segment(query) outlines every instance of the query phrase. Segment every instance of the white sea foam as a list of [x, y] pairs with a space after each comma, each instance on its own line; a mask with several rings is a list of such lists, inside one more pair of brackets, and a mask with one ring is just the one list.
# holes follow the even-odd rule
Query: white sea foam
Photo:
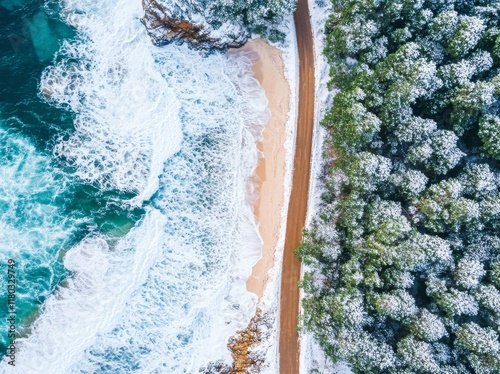
[[[147, 282], [140, 287], [125, 308], [127, 312], [112, 332], [101, 336], [78, 365], [78, 371], [95, 372], [105, 361], [112, 372], [171, 373], [195, 372], [210, 361], [223, 358], [229, 361], [230, 356], [226, 346], [228, 337], [238, 329], [244, 327], [255, 310], [255, 299], [245, 290], [245, 282], [260, 251], [260, 245], [250, 204], [245, 203], [247, 180], [253, 173], [258, 156], [252, 129], [261, 127], [268, 117], [265, 97], [255, 81], [250, 78], [250, 60], [242, 59], [228, 62], [225, 57], [218, 55], [202, 58], [196, 53], [183, 48], [167, 48], [160, 58], [166, 78], [172, 85], [181, 103], [181, 115], [184, 132], [184, 144], [180, 151], [167, 162], [160, 183], [160, 190], [153, 199], [155, 207], [163, 213], [163, 238], [161, 259], [150, 268]], [[184, 61], [173, 70], [168, 67], [170, 61]], [[253, 113], [245, 122], [242, 113]], [[229, 78], [234, 74], [234, 82]]]
[[63, 262], [67, 269], [73, 272], [73, 276], [68, 279], [64, 287], [60, 287], [55, 295], [47, 300], [42, 309], [42, 314], [33, 327], [32, 335], [27, 339], [18, 340], [20, 350], [14, 370], [21, 373], [72, 373], [71, 367], [83, 357], [85, 349], [89, 347], [99, 334], [105, 333], [112, 329], [117, 318], [124, 310], [124, 306], [135, 287], [145, 281], [148, 267], [158, 256], [158, 242], [161, 235], [158, 223], [158, 211], [149, 211], [144, 219], [140, 228], [135, 228], [111, 251], [103, 237], [89, 237], [67, 252]]
[[[0, 128], [0, 146], [3, 151], [3, 161], [0, 167], [0, 261], [6, 264], [8, 259], [15, 259], [18, 263], [24, 274], [45, 274], [37, 278], [35, 282], [30, 278], [21, 277], [18, 281], [18, 297], [27, 297], [34, 299], [47, 296], [55, 278], [54, 265], [57, 260], [56, 251], [64, 247], [75, 230], [75, 226], [83, 221], [64, 214], [58, 202], [64, 199], [64, 191], [67, 181], [62, 173], [52, 167], [49, 157], [36, 151], [36, 147], [20, 134], [10, 133]], [[0, 279], [0, 286], [7, 288], [7, 278]], [[30, 295], [19, 293], [31, 291]], [[39, 250], [44, 247], [44, 251]]]
[[286, 123], [286, 139], [284, 144], [286, 151], [286, 170], [284, 180], [284, 203], [281, 210], [281, 224], [279, 236], [274, 255], [274, 264], [268, 275], [269, 275], [263, 295], [259, 303], [259, 307], [262, 311], [266, 321], [269, 325], [261, 325], [262, 332], [261, 341], [254, 351], [259, 357], [263, 358], [263, 362], [259, 365], [260, 374], [274, 374], [279, 372], [279, 339], [280, 297], [281, 279], [283, 255], [286, 233], [286, 223], [288, 211], [288, 207], [292, 186], [292, 180], [298, 110], [298, 91], [299, 77], [297, 44], [293, 14], [280, 25], [280, 31], [286, 35], [285, 43], [271, 44], [281, 50], [284, 64], [284, 74], [290, 88], [290, 106]]
[[226, 346], [228, 337], [246, 325], [255, 310], [255, 297], [246, 291], [245, 282], [260, 253], [261, 245], [248, 195], [249, 181], [259, 160], [256, 141], [269, 117], [265, 95], [252, 75], [250, 57], [228, 58], [219, 54], [205, 57], [184, 47], [172, 46], [157, 48], [150, 44], [138, 19], [141, 13], [139, 1], [66, 1], [66, 18], [86, 34], [85, 41], [63, 46], [63, 60], [44, 74], [40, 88], [54, 103], [67, 106], [77, 113], [75, 134], [57, 144], [55, 154], [72, 165], [83, 180], [101, 187], [137, 191], [137, 202], [152, 199], [146, 215], [115, 247], [110, 248], [103, 235], [93, 234], [69, 251], [63, 261], [74, 274], [67, 284], [47, 300], [30, 336], [19, 341], [20, 351], [16, 368], [0, 367], [23, 373], [190, 373], [217, 359], [231, 360]]
[[75, 132], [66, 140], [61, 139], [55, 148], [55, 154], [77, 168], [76, 174], [89, 183], [96, 183], [102, 188], [137, 192], [139, 196], [134, 200], [139, 203], [151, 197], [158, 187], [158, 178], [165, 160], [179, 149], [181, 138], [181, 128], [178, 117], [179, 104], [172, 91], [157, 69], [151, 43], [138, 19], [141, 15], [140, 1], [101, 1], [97, 2], [68, 0], [64, 3], [66, 19], [80, 30], [82, 40], [64, 44], [60, 52], [60, 61], [44, 73], [41, 83], [41, 92], [54, 102], [67, 107], [76, 113]]

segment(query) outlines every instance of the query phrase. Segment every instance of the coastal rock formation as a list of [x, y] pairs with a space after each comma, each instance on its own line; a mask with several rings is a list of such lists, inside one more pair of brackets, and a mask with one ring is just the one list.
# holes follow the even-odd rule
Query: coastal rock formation
[[172, 43], [182, 43], [187, 42], [193, 47], [199, 49], [209, 49], [214, 48], [224, 50], [228, 48], [237, 48], [242, 46], [248, 40], [249, 34], [240, 26], [226, 22], [222, 24], [211, 19], [210, 15], [204, 14], [201, 8], [195, 2], [189, 7], [184, 6], [180, 7], [175, 1], [163, 2], [159, 0], [143, 0], [143, 8], [145, 13], [141, 21], [144, 25], [154, 44], [160, 46]]
[[222, 361], [212, 362], [207, 367], [199, 370], [204, 374], [257, 374], [262, 372], [266, 368], [265, 359], [265, 353], [259, 347], [261, 343], [269, 340], [272, 328], [272, 322], [269, 315], [257, 309], [256, 313], [244, 330], [237, 331], [236, 334], [229, 339], [228, 346], [233, 359], [232, 365], [228, 365]]

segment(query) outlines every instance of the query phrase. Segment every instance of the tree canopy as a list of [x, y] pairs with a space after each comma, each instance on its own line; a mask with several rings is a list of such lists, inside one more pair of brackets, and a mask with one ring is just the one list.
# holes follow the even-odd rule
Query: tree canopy
[[500, 0], [333, 0], [334, 11], [325, 25], [326, 47], [324, 52], [330, 65], [330, 88], [337, 92], [322, 124], [327, 130], [325, 150], [328, 162], [324, 178], [326, 189], [320, 211], [297, 252], [308, 269], [301, 284], [304, 290], [302, 328], [312, 331], [327, 355], [335, 361], [346, 361], [356, 373], [500, 373], [500, 56]]

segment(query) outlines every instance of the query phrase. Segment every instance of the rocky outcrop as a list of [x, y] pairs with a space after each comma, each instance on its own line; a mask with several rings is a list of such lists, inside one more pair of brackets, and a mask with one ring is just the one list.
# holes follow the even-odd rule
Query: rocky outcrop
[[165, 5], [161, 1], [155, 0], [143, 0], [143, 8], [145, 13], [141, 21], [144, 25], [154, 44], [160, 46], [172, 43], [182, 43], [187, 42], [193, 47], [199, 49], [217, 49], [224, 50], [228, 48], [237, 48], [245, 44], [249, 37], [248, 33], [239, 27], [234, 25], [223, 24], [215, 30], [203, 14], [197, 13], [189, 14], [181, 12], [176, 15]]
[[243, 330], [237, 331], [236, 335], [231, 337], [228, 343], [228, 347], [231, 353], [233, 360], [232, 366], [220, 361], [212, 362], [205, 368], [199, 370], [204, 374], [256, 374], [262, 372], [265, 368], [265, 353], [258, 349], [260, 344], [264, 341], [269, 341], [272, 322], [268, 314], [263, 314], [261, 310], [257, 309], [255, 316], [251, 320], [247, 327]]

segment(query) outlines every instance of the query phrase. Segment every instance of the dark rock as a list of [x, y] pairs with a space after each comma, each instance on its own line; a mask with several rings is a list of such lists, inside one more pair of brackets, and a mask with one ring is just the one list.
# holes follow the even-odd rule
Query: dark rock
[[205, 24], [196, 24], [189, 20], [185, 19], [177, 19], [168, 14], [168, 12], [160, 2], [156, 0], [143, 0], [143, 8], [145, 13], [141, 21], [145, 26], [150, 37], [155, 45], [160, 46], [172, 43], [182, 43], [187, 42], [191, 46], [197, 49], [216, 49], [225, 50], [228, 48], [238, 48], [245, 44], [249, 37], [249, 34], [241, 29], [234, 33], [234, 28], [229, 36], [213, 30], [208, 22]]

